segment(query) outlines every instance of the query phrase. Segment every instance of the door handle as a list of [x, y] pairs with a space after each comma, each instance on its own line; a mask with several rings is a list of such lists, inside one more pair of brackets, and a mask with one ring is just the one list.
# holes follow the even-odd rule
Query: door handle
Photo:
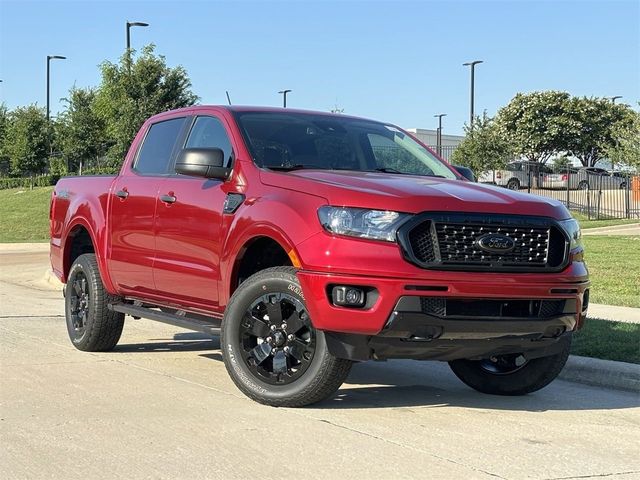
[[122, 199], [126, 199], [129, 195], [129, 192], [125, 190], [120, 190], [115, 193], [115, 195], [118, 197]]
[[170, 204], [172, 204], [176, 202], [176, 197], [172, 195], [165, 194], [160, 196], [160, 200], [165, 203]]

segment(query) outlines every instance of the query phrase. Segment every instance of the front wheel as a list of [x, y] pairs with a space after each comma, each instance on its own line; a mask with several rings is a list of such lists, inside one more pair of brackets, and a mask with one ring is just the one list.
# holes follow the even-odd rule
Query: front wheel
[[334, 357], [328, 350], [323, 332], [315, 329], [312, 324], [304, 303], [304, 297], [293, 267], [275, 267], [258, 272], [240, 285], [231, 298], [225, 312], [222, 326], [221, 343], [224, 362], [230, 376], [240, 390], [255, 401], [272, 406], [298, 407], [318, 402], [331, 396], [341, 385], [349, 373], [352, 362]]
[[541, 389], [553, 381], [560, 373], [568, 358], [571, 342], [571, 336], [566, 336], [559, 340], [562, 344], [562, 349], [559, 353], [549, 356], [528, 360], [521, 354], [503, 355], [481, 360], [456, 360], [448, 363], [452, 370], [459, 379], [472, 388], [483, 393], [498, 395], [515, 396], [524, 395]]

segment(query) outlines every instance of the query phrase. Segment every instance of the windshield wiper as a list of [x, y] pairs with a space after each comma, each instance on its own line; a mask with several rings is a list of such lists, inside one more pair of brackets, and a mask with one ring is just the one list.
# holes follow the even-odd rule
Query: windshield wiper
[[405, 172], [400, 171], [396, 169], [388, 167], [380, 167], [372, 170], [373, 171], [387, 173], [401, 174], [405, 174]]
[[287, 171], [298, 170], [308, 168], [308, 166], [300, 164], [297, 164], [293, 165], [280, 165], [270, 166], [266, 167], [272, 170], [283, 171]]

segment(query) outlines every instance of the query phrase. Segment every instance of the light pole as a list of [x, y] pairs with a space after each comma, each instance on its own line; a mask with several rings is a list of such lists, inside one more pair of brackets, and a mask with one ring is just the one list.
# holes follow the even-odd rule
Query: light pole
[[146, 27], [150, 25], [148, 23], [140, 22], [131, 22], [127, 21], [126, 24], [126, 44], [127, 52], [129, 51], [131, 47], [130, 42], [130, 28], [133, 27]]
[[62, 60], [67, 58], [66, 57], [57, 55], [47, 55], [46, 80], [46, 117], [48, 122], [50, 118], [50, 61], [53, 59], [58, 59]]
[[471, 68], [470, 96], [470, 127], [474, 126], [473, 125], [474, 119], [474, 94], [475, 72], [475, 65], [479, 64], [484, 62], [481, 60], [475, 60], [475, 61], [464, 63], [463, 66], [470, 66]]
[[437, 118], [438, 118], [437, 140], [437, 152], [439, 156], [442, 156], [442, 117], [447, 116], [446, 112], [441, 114], [437, 114], [433, 116]]
[[615, 95], [617, 96], [607, 97], [605, 98], [609, 98], [612, 102], [614, 104], [615, 104], [617, 99], [624, 98], [620, 95]]
[[278, 92], [278, 93], [283, 95], [283, 108], [286, 108], [287, 106], [287, 94], [293, 91], [290, 89], [286, 89], [284, 90]]

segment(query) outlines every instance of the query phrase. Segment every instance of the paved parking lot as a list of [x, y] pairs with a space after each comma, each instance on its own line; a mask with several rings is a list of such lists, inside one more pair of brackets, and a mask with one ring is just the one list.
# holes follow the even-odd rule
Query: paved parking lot
[[640, 478], [640, 396], [559, 381], [528, 397], [506, 398], [481, 395], [463, 386], [443, 364], [402, 361], [356, 365], [349, 379], [334, 399], [306, 409], [280, 409], [261, 406], [245, 398], [227, 377], [215, 339], [149, 321], [128, 319], [121, 342], [114, 352], [99, 354], [77, 352], [67, 340], [60, 292], [52, 290], [42, 278], [47, 260], [46, 252], [2, 250], [0, 258], [0, 478], [84, 478], [222, 478], [301, 478], [369, 478], [462, 478], [557, 479], [603, 477], [625, 479]]

